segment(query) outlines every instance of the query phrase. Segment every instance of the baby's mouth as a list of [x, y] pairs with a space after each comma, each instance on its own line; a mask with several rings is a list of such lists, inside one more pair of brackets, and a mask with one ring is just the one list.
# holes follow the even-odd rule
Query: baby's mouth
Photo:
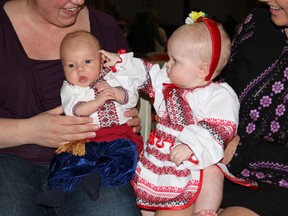
[[79, 79], [80, 84], [81, 83], [85, 83], [87, 80], [88, 79], [84, 76], [81, 76]]

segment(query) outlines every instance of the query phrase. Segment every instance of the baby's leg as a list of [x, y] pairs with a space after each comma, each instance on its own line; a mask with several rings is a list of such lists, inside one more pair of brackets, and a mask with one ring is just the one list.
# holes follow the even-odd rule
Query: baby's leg
[[155, 211], [149, 211], [141, 209], [143, 210], [141, 210], [142, 216], [154, 216], [155, 215]]
[[101, 177], [96, 173], [91, 173], [89, 174], [83, 178], [82, 183], [82, 185], [88, 195], [93, 201], [98, 199], [99, 197], [100, 190], [101, 186]]
[[195, 213], [193, 213], [193, 216], [217, 216], [217, 214], [214, 210], [208, 209], [209, 210], [205, 209], [203, 209]]
[[216, 165], [212, 165], [212, 166], [205, 168], [203, 172], [203, 181], [201, 191], [198, 197], [195, 202], [194, 208], [194, 212], [193, 216], [212, 216], [217, 215], [216, 213], [221, 203], [223, 192], [223, 185], [224, 175]]
[[193, 209], [194, 205], [192, 205], [184, 209], [178, 210], [160, 210], [156, 211], [155, 216], [192, 216], [193, 214]]

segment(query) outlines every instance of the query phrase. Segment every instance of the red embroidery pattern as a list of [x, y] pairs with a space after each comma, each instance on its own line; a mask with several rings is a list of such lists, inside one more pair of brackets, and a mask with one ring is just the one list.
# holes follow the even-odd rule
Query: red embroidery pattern
[[128, 91], [121, 86], [116, 86], [118, 87], [114, 87], [116, 88], [123, 91], [124, 93], [124, 99], [123, 103], [122, 103], [118, 102], [123, 105], [128, 103], [129, 101]]
[[163, 131], [159, 130], [156, 128], [156, 129], [152, 131], [151, 135], [155, 136], [156, 137], [161, 137], [162, 140], [166, 140], [172, 143], [176, 142], [175, 141], [175, 139], [176, 137], [171, 134], [169, 134]]
[[[119, 117], [117, 113], [115, 104], [113, 100], [107, 100], [104, 105], [98, 109], [98, 115], [100, 127], [108, 127], [115, 126], [120, 124]], [[96, 98], [97, 98], [98, 92], [95, 86], [97, 82], [98, 82], [104, 79], [102, 78], [92, 83], [94, 84], [90, 85], [90, 88], [94, 89], [95, 97]]]
[[143, 92], [145, 94], [149, 95], [150, 98], [154, 98], [155, 97], [155, 93], [152, 85], [150, 76], [149, 72], [151, 68], [153, 65], [153, 64], [147, 61], [143, 60], [142, 59], [143, 63], [143, 64], [145, 68], [146, 76], [145, 81], [142, 85], [138, 87], [138, 91]]
[[175, 130], [181, 131], [183, 130], [183, 126], [193, 124], [195, 123], [191, 109], [185, 98], [185, 96], [189, 91], [193, 91], [193, 89], [189, 90], [185, 90], [177, 87], [173, 85], [167, 85], [167, 84], [163, 86], [163, 92], [166, 103], [166, 106], [168, 115], [161, 119], [161, 123], [162, 123], [167, 127], [172, 128]]
[[173, 175], [179, 177], [186, 177], [190, 175], [191, 173], [191, 171], [187, 169], [178, 170], [174, 168], [176, 167], [171, 166], [167, 166], [163, 167], [163, 166], [160, 167], [152, 163], [148, 160], [145, 158], [141, 158], [141, 162], [142, 162], [144, 167], [145, 167], [152, 172], [159, 175]]
[[80, 105], [87, 103], [84, 101], [80, 101], [78, 102], [73, 106], [72, 111], [73, 115], [76, 116], [80, 116], [82, 115], [78, 115], [76, 114], [76, 110], [77, 110], [79, 106], [82, 106]]
[[[179, 208], [180, 207], [184, 208], [194, 202], [199, 192], [198, 189], [199, 181], [192, 180], [187, 184], [185, 188], [174, 186], [160, 186], [154, 185], [144, 179], [137, 177], [138, 184], [136, 189], [137, 197], [137, 203], [139, 207], [144, 206], [157, 209], [165, 208], [169, 208], [173, 209], [175, 207]], [[136, 176], [139, 176], [139, 173], [136, 172]]]
[[235, 122], [228, 121], [226, 120], [216, 119], [208, 118], [210, 119], [206, 119], [197, 123], [200, 126], [208, 130], [212, 135], [215, 141], [216, 140], [224, 149], [226, 146], [229, 142], [236, 134], [236, 126]]
[[109, 127], [119, 125], [119, 119], [114, 102], [110, 100], [111, 101], [106, 101], [106, 102], [103, 106], [98, 109], [98, 114], [100, 125], [100, 127]]

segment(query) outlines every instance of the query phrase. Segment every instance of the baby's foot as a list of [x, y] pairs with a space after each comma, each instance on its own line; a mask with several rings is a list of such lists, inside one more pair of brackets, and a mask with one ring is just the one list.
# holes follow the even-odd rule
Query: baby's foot
[[217, 214], [214, 210], [210, 209], [204, 209], [200, 210], [200, 211], [193, 214], [193, 216], [217, 216]]
[[89, 174], [83, 178], [82, 182], [82, 186], [83, 186], [86, 192], [93, 201], [98, 199], [99, 198], [99, 194], [101, 185], [101, 177], [96, 173], [91, 173]]

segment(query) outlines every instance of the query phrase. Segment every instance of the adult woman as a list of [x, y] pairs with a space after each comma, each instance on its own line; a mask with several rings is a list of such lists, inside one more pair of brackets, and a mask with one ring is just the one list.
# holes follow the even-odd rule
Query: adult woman
[[[41, 190], [42, 182], [46, 179], [47, 165], [38, 165], [48, 163], [55, 148], [68, 142], [96, 136], [97, 126], [90, 124], [91, 118], [60, 116], [64, 112], [60, 106], [60, 89], [64, 76], [59, 58], [59, 51], [60, 43], [65, 35], [69, 32], [80, 29], [92, 32], [99, 40], [102, 47], [114, 52], [121, 48], [128, 48], [127, 43], [115, 21], [108, 15], [84, 6], [84, 0], [12, 0], [5, 3], [0, 10], [0, 52], [1, 61], [0, 66], [0, 118], [0, 174], [1, 178], [0, 185], [1, 196], [0, 200], [1, 215], [45, 215], [47, 210], [32, 203], [34, 196]], [[128, 185], [120, 188], [108, 188], [102, 190], [101, 198], [96, 202], [91, 202], [82, 190], [75, 190], [63, 208], [56, 209], [60, 215], [93, 215], [97, 214], [102, 215], [136, 215], [140, 212], [135, 207], [134, 195], [131, 186]], [[139, 118], [129, 123], [139, 125]], [[132, 116], [138, 113], [134, 110], [126, 115]], [[134, 131], [140, 129], [135, 126]]]
[[[222, 207], [227, 207], [220, 216], [231, 215], [235, 216], [239, 215], [252, 216], [259, 215], [263, 216], [268, 215], [273, 215], [278, 216], [287, 215], [288, 209], [287, 203], [288, 195], [288, 162], [287, 111], [286, 107], [287, 103], [288, 75], [288, 48], [287, 44], [288, 26], [288, 0], [261, 0], [259, 1], [268, 4], [255, 9], [240, 27], [233, 43], [231, 57], [230, 61], [224, 73], [224, 77], [229, 84], [233, 87], [239, 96], [240, 104], [239, 128], [238, 133], [240, 137], [240, 141], [234, 156], [229, 164], [229, 170], [237, 176], [253, 179], [259, 181], [259, 189], [254, 191], [239, 187], [226, 182], [223, 196]], [[234, 146], [235, 142], [230, 148]]]

